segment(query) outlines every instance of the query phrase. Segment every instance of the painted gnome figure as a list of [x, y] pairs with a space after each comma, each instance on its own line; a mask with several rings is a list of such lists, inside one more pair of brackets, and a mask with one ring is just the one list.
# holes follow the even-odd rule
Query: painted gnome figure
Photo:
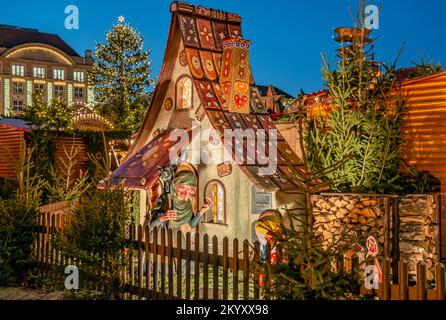
[[207, 199], [206, 203], [202, 207], [195, 215], [193, 202], [196, 194], [197, 182], [195, 175], [191, 172], [187, 171], [181, 171], [174, 176], [170, 185], [170, 207], [164, 214], [160, 215], [151, 222], [151, 227], [159, 227], [168, 226], [175, 231], [180, 229], [185, 233], [189, 232], [198, 225], [202, 217], [212, 205], [211, 199]]

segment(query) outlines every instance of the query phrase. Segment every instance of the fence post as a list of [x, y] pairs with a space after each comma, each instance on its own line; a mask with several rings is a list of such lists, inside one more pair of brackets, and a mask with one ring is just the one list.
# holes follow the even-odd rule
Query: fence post
[[173, 295], [174, 288], [173, 287], [173, 231], [170, 227], [167, 232], [168, 232], [168, 244], [167, 248], [168, 268], [168, 291], [169, 299], [172, 299]]
[[209, 237], [206, 233], [203, 237], [203, 249], [204, 253], [203, 270], [203, 299], [206, 300], [208, 299], [209, 283], [209, 264], [208, 266], [209, 258]]
[[183, 231], [179, 230], [177, 232], [177, 242], [176, 247], [177, 251], [176, 260], [177, 284], [177, 299], [181, 299], [182, 297], [182, 235], [183, 237], [182, 232]]
[[152, 287], [157, 299], [160, 299], [159, 289], [158, 280], [158, 228], [154, 226], [152, 233], [152, 248], [153, 268], [153, 285]]
[[[399, 199], [394, 197], [393, 201], [393, 205], [392, 209], [393, 213], [393, 237], [392, 241], [393, 259], [393, 282], [397, 282], [399, 275], [398, 276], [399, 270], [398, 261], [400, 260], [399, 247], [399, 234], [400, 230], [399, 213]], [[407, 280], [407, 276], [406, 274], [406, 278]]]
[[142, 243], [143, 233], [143, 229], [141, 224], [139, 224], [138, 227], [138, 286], [139, 288], [138, 293], [139, 299], [141, 299], [143, 295], [143, 247]]
[[441, 245], [442, 241], [441, 228], [441, 204], [442, 206], [441, 199], [441, 193], [436, 192], [435, 195], [436, 214], [437, 230], [437, 238], [436, 251], [437, 257], [436, 262], [440, 262], [441, 260]]
[[445, 275], [445, 268], [443, 264], [441, 263], [437, 263], [435, 273], [436, 271], [436, 283], [437, 299], [440, 300], [445, 300], [446, 298], [446, 294]]
[[199, 300], [199, 292], [200, 288], [199, 284], [200, 276], [200, 241], [199, 232], [195, 233], [195, 239], [194, 260], [194, 298], [195, 300]]
[[245, 239], [243, 243], [243, 297], [246, 301], [249, 297], [249, 244], [248, 240]]
[[399, 261], [399, 282], [398, 280], [399, 286], [399, 290], [400, 300], [407, 300], [408, 298], [408, 272], [407, 263], [404, 259]]
[[[260, 275], [258, 270], [258, 266], [254, 266], [255, 269], [254, 274], [254, 299], [258, 300], [260, 295], [260, 289], [259, 285]], [[254, 245], [255, 254], [254, 256], [254, 260], [256, 264], [258, 263], [261, 255], [260, 252], [260, 245], [259, 241], [256, 241]]]
[[228, 237], [224, 237], [223, 240], [223, 260], [222, 264], [223, 272], [223, 300], [228, 300], [228, 248], [229, 250], [228, 245], [229, 245], [228, 241]]
[[417, 265], [417, 299], [420, 300], [426, 300], [426, 294], [427, 296], [426, 287], [426, 267], [423, 261], [419, 261]]
[[191, 234], [189, 231], [186, 235], [186, 258], [185, 256], [186, 262], [186, 285], [185, 290], [186, 290], [185, 294], [185, 298], [186, 300], [190, 300], [191, 290]]
[[212, 239], [213, 257], [213, 285], [213, 300], [218, 300], [219, 296], [219, 281], [218, 268], [219, 270], [218, 261], [218, 240], [217, 236], [214, 235]]
[[382, 282], [383, 288], [383, 293], [382, 291], [383, 296], [383, 300], [390, 300], [390, 274], [390, 260], [388, 257], [384, 257], [383, 262], [383, 284]]
[[150, 252], [149, 248], [150, 244], [150, 229], [147, 225], [144, 229], [144, 239], [145, 259], [146, 285], [146, 289], [147, 295], [146, 293], [146, 298], [150, 298], [151, 296], [149, 293], [151, 288], [150, 281]]
[[234, 238], [236, 239], [233, 239], [233, 285], [233, 300], [238, 300], [238, 284], [239, 286], [238, 279], [238, 260], [239, 262], [238, 255], [239, 255], [238, 250], [238, 239]]
[[130, 293], [130, 298], [132, 301], [133, 297], [133, 287], [135, 282], [134, 265], [134, 248], [135, 234], [136, 230], [135, 229], [135, 225], [131, 225], [130, 228], [130, 241], [131, 239], [130, 248], [130, 282], [131, 286]]
[[161, 241], [160, 258], [161, 264], [160, 262], [161, 274], [160, 280], [161, 282], [161, 293], [162, 299], [165, 299], [166, 290], [165, 286], [166, 266], [165, 260], [166, 256], [166, 228], [164, 227], [160, 230], [161, 234]]

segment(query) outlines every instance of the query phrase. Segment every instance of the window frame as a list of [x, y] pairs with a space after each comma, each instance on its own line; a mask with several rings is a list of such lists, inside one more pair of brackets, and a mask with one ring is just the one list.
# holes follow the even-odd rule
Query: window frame
[[[24, 101], [20, 99], [16, 100], [17, 99], [13, 99], [12, 104], [12, 111], [16, 113], [20, 113], [24, 111]], [[14, 103], [16, 102], [20, 102], [22, 103], [21, 105], [21, 109], [23, 110], [15, 110], [15, 106]]]
[[[36, 78], [41, 79], [45, 79], [46, 77], [46, 67], [42, 66], [33, 66], [33, 77]], [[35, 71], [36, 69], [40, 69], [44, 71], [43, 72], [42, 76], [38, 76]]]
[[[11, 66], [11, 75], [16, 76], [24, 77], [26, 73], [26, 69], [24, 64], [16, 63], [12, 63]], [[20, 68], [23, 72], [23, 74], [17, 74], [13, 71], [15, 71], [15, 67], [20, 67]]]
[[[20, 81], [13, 81], [12, 86], [12, 94], [15, 95], [23, 95], [25, 93], [25, 89], [24, 82]], [[19, 85], [20, 84], [21, 89], [20, 93], [19, 91], [16, 91], [16, 85]]]
[[[65, 96], [66, 91], [65, 89], [65, 85], [63, 85], [57, 84], [59, 85], [54, 85], [54, 97], [57, 98], [64, 98]], [[58, 88], [59, 87], [61, 87], [63, 92], [63, 94], [62, 95], [58, 95], [57, 92], [59, 91]]]
[[[193, 109], [194, 105], [194, 85], [192, 77], [188, 75], [181, 75], [177, 80], [175, 84], [175, 110], [186, 110]], [[180, 86], [182, 81], [186, 80], [186, 79], [190, 81], [191, 85], [191, 98], [190, 107], [185, 108], [181, 107], [180, 109], [180, 101], [182, 105], [183, 99], [183, 92], [182, 88], [180, 91]]]
[[[53, 68], [53, 79], [56, 80], [65, 80], [66, 76], [66, 69], [64, 68]], [[61, 78], [57, 76], [56, 78], [56, 76], [57, 72], [55, 71], [60, 71], [62, 73], [63, 77]]]
[[204, 215], [203, 223], [215, 225], [218, 225], [227, 226], [227, 214], [226, 210], [227, 202], [227, 196], [226, 189], [222, 181], [218, 179], [212, 179], [207, 182], [204, 188], [203, 193], [203, 200], [204, 202], [207, 196], [208, 190], [208, 189], [212, 184], [216, 184], [220, 186], [223, 191], [223, 222], [213, 222], [214, 215], [212, 213], [212, 220], [208, 221], [209, 211]]
[[[33, 83], [33, 93], [36, 94], [45, 95], [45, 84], [43, 83]], [[36, 90], [36, 86], [42, 86], [42, 91], [38, 90]]]
[[[73, 70], [73, 81], [75, 82], [84, 83], [85, 81], [85, 71], [81, 70]], [[76, 73], [82, 74], [82, 79], [80, 80], [76, 79], [75, 75], [78, 74]]]
[[[74, 99], [84, 99], [85, 96], [84, 87], [76, 87], [76, 85], [73, 89], [73, 95]], [[76, 96], [76, 94], [79, 94], [75, 92], [77, 91], [75, 90], [81, 90], [82, 95], [80, 96]]]

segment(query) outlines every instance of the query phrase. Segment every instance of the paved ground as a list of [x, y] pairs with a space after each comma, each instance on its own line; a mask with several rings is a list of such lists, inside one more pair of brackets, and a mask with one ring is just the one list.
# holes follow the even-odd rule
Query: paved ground
[[19, 287], [15, 288], [0, 288], [0, 300], [55, 300], [66, 299], [66, 296], [64, 296], [63, 292], [50, 292], [42, 290], [36, 289], [22, 288]]

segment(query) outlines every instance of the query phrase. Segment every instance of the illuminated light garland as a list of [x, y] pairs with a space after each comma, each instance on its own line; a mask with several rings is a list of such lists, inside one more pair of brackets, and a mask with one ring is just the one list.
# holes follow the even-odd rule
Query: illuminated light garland
[[33, 44], [35, 45], [24, 45], [24, 47], [17, 47], [10, 49], [10, 53], [9, 51], [5, 56], [5, 58], [9, 58], [13, 55], [20, 52], [24, 51], [35, 50], [40, 50], [48, 52], [56, 55], [69, 65], [73, 65], [74, 63], [60, 52], [58, 52], [58, 49], [54, 48], [55, 49], [50, 49], [43, 46], [39, 46], [38, 44]]

